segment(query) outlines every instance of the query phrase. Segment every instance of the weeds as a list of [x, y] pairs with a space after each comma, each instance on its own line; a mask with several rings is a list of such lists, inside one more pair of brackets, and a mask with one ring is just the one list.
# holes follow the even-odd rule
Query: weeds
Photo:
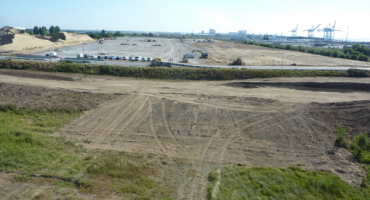
[[[173, 191], [172, 186], [168, 186], [161, 181], [160, 174], [161, 165], [150, 162], [142, 156], [132, 156], [123, 153], [111, 151], [88, 151], [72, 142], [59, 138], [48, 136], [47, 134], [57, 131], [63, 126], [81, 114], [81, 112], [67, 109], [61, 109], [49, 111], [33, 111], [26, 109], [15, 110], [10, 106], [11, 109], [3, 109], [7, 111], [0, 111], [0, 171], [11, 172], [15, 172], [19, 174], [13, 180], [20, 182], [34, 182], [51, 184], [60, 187], [73, 187], [78, 189], [83, 192], [95, 193], [107, 197], [114, 193], [129, 199], [150, 199], [153, 197], [159, 199], [170, 198]], [[37, 199], [49, 199], [52, 197], [40, 195], [33, 198]]]
[[284, 168], [267, 168], [261, 167], [246, 169], [248, 168], [234, 166], [222, 168], [220, 180], [219, 191], [215, 197], [212, 197], [210, 193], [212, 191], [216, 181], [218, 180], [217, 175], [213, 172], [210, 173], [209, 179], [211, 182], [211, 186], [208, 190], [208, 199], [278, 199], [349, 199], [368, 199], [370, 196], [368, 196], [360, 189], [355, 188], [342, 181], [338, 177], [325, 172], [312, 172], [299, 168], [292, 167]]

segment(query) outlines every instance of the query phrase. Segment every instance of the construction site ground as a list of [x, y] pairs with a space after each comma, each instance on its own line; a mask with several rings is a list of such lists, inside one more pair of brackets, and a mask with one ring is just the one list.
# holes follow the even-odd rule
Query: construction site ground
[[[370, 92], [363, 90], [336, 90], [327, 89], [323, 91], [293, 87], [289, 88], [269, 86], [249, 87], [241, 87], [235, 83], [252, 82], [311, 82], [370, 83], [370, 78], [317, 77], [303, 78], [271, 78], [234, 81], [172, 81], [137, 79], [106, 76], [86, 76], [79, 74], [46, 73], [0, 70], [1, 93], [0, 104], [12, 102], [19, 105], [50, 104], [57, 104], [63, 106], [66, 98], [65, 93], [79, 93], [89, 95], [81, 100], [79, 104], [74, 103], [81, 97], [69, 99], [70, 104], [91, 109], [53, 135], [62, 136], [83, 145], [89, 149], [103, 149], [163, 157], [168, 164], [164, 173], [165, 180], [176, 185], [176, 196], [180, 199], [205, 199], [208, 173], [212, 170], [231, 165], [278, 167], [297, 166], [312, 170], [324, 171], [337, 175], [344, 181], [354, 186], [359, 186], [366, 174], [347, 150], [334, 147], [335, 131], [339, 126], [347, 127], [351, 135], [369, 131], [370, 123]], [[37, 191], [35, 185], [13, 182], [6, 178], [7, 174], [0, 174], [0, 192], [9, 196], [13, 195], [11, 188], [19, 187], [31, 192]], [[86, 99], [92, 96], [96, 99]], [[53, 77], [67, 77], [65, 79]]]
[[210, 58], [204, 61], [208, 65], [227, 65], [237, 58], [242, 58], [246, 65], [253, 66], [270, 66], [275, 65], [280, 66], [284, 63], [284, 66], [293, 64], [305, 66], [333, 66], [340, 67], [338, 66], [355, 67], [370, 67], [370, 62], [356, 61], [347, 59], [335, 58], [313, 54], [305, 53], [294, 51], [271, 48], [249, 45], [227, 41], [216, 41], [212, 42], [198, 42], [189, 44], [193, 47], [203, 49], [209, 53]]

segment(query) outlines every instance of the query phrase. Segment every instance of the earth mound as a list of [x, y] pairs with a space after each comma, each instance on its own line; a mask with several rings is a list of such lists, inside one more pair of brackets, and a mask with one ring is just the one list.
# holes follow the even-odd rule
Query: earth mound
[[27, 51], [32, 50], [39, 49], [39, 51], [47, 49], [48, 50], [58, 48], [59, 45], [63, 45], [66, 46], [71, 45], [67, 43], [76, 43], [93, 41], [93, 39], [87, 35], [81, 34], [62, 32], [58, 33], [52, 37], [48, 36], [36, 35], [30, 35], [20, 30], [7, 26], [0, 29], [0, 31], [2, 46], [1, 50], [8, 51], [12, 50], [15, 51], [22, 51], [26, 50]]
[[0, 36], [4, 35], [17, 34], [24, 33], [24, 31], [11, 27], [7, 26], [4, 26], [4, 27], [0, 29]]

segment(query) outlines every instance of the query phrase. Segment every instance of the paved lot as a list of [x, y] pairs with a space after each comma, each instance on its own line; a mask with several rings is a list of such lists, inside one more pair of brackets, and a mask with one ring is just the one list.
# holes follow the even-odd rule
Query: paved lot
[[[128, 56], [135, 56], [150, 57], [154, 58], [158, 57], [163, 58], [164, 61], [168, 61], [169, 59], [173, 59], [173, 62], [179, 62], [184, 54], [193, 50], [193, 48], [188, 45], [189, 41], [184, 44], [175, 39], [169, 39], [155, 38], [158, 42], [144, 42], [145, 38], [141, 38], [125, 37], [123, 38], [117, 38], [117, 40], [109, 40], [102, 42], [105, 44], [99, 44], [95, 41], [96, 42], [89, 42], [84, 45], [66, 47], [55, 50], [59, 57], [66, 58], [76, 58], [77, 54], [102, 55], [102, 54], [110, 56]], [[40, 52], [33, 55], [44, 56], [49, 52]], [[157, 45], [159, 44], [162, 46], [151, 46], [153, 45]], [[129, 45], [120, 45], [123, 43], [127, 44]], [[121, 62], [127, 62], [126, 60]]]

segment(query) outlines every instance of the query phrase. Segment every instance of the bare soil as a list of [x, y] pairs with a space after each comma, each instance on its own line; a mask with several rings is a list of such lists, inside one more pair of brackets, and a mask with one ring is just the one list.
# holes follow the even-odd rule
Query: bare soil
[[23, 86], [11, 84], [1, 83], [0, 81], [0, 104], [15, 104], [19, 110], [24, 107], [28, 108], [32, 110], [48, 110], [63, 109], [82, 110], [82, 111], [91, 109], [96, 108], [99, 104], [108, 100], [116, 99], [115, 98], [120, 95], [96, 94], [85, 92], [77, 92], [69, 90], [61, 89], [51, 89], [39, 87], [29, 86]]
[[[344, 92], [328, 88], [324, 91], [317, 91], [269, 86], [253, 88], [235, 87], [231, 83], [242, 83], [246, 81], [172, 81], [150, 80], [97, 76], [63, 75], [69, 77], [73, 77], [74, 81], [65, 81], [0, 75], [0, 80], [14, 90], [13, 94], [0, 95], [0, 103], [16, 100], [21, 102], [23, 97], [14, 95], [16, 91], [36, 92], [67, 89], [76, 92], [86, 92], [116, 95], [109, 101], [100, 104], [94, 109], [88, 111], [53, 135], [65, 137], [91, 149], [104, 149], [167, 157], [169, 164], [163, 176], [170, 182], [177, 185], [179, 198], [195, 199], [204, 198], [207, 182], [207, 176], [210, 170], [221, 166], [238, 164], [248, 167], [258, 166], [275, 167], [299, 166], [312, 170], [326, 171], [339, 176], [343, 180], [354, 186], [359, 186], [366, 175], [362, 168], [348, 151], [334, 146], [336, 136], [334, 132], [339, 126], [346, 126], [352, 136], [361, 132], [369, 133], [370, 121], [370, 92], [348, 89]], [[247, 80], [254, 82], [273, 82], [360, 83], [370, 84], [370, 78], [360, 78], [311, 77], [309, 78], [273, 78]], [[49, 102], [47, 96], [53, 92], [43, 95], [43, 102]], [[70, 101], [64, 105], [74, 104]], [[85, 106], [91, 102], [84, 101]]]
[[370, 62], [366, 62], [323, 56], [312, 54], [278, 49], [256, 46], [230, 42], [220, 41], [216, 41], [211, 43], [192, 43], [191, 46], [198, 48], [205, 49], [209, 53], [210, 57], [209, 59], [205, 60], [206, 64], [213, 65], [224, 65], [230, 63], [237, 58], [242, 58], [246, 65], [253, 66], [268, 66], [275, 65], [280, 66], [283, 64], [288, 66], [294, 63], [297, 65], [310, 66], [343, 66], [370, 67]]

